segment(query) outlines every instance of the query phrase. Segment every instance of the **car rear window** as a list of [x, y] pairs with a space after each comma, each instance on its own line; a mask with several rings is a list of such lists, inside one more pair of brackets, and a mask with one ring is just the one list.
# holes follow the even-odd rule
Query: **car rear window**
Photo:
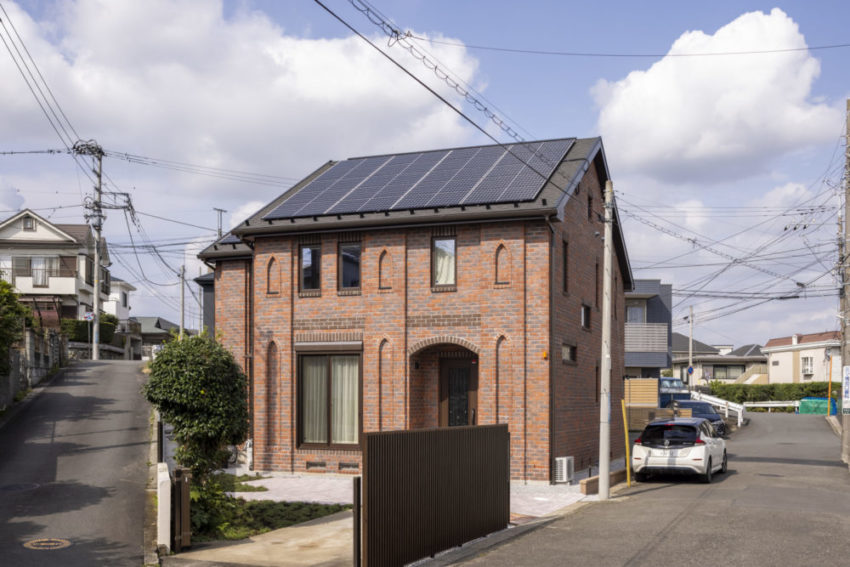
[[665, 441], [669, 441], [669, 445], [693, 445], [697, 438], [697, 430], [693, 425], [673, 424], [648, 425], [641, 436], [641, 444], [652, 446], [665, 446]]

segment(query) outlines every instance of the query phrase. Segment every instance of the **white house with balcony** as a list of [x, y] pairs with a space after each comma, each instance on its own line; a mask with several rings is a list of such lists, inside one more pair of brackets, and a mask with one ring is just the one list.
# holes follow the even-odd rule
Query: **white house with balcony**
[[625, 378], [658, 378], [662, 369], [671, 368], [671, 321], [672, 285], [662, 284], [660, 280], [634, 280], [634, 290], [625, 294], [626, 317], [625, 326]]
[[770, 383], [826, 382], [830, 380], [830, 368], [833, 382], [842, 380], [841, 342], [840, 330], [813, 334], [797, 334], [790, 336], [770, 339], [762, 350], [768, 356], [768, 378]]
[[[62, 224], [50, 222], [29, 209], [25, 209], [0, 223], [0, 277], [13, 285], [21, 300], [31, 306], [33, 314], [46, 327], [57, 327], [61, 318], [82, 318], [85, 313], [92, 310], [94, 302], [94, 260], [95, 240], [90, 227], [85, 224]], [[102, 239], [100, 253], [100, 299], [102, 303], [108, 299], [110, 287], [109, 259], [106, 242]]]

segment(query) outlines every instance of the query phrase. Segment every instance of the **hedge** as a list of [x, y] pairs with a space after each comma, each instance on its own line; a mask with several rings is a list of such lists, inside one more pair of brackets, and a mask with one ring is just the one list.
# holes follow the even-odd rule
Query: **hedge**
[[[784, 383], [761, 385], [729, 384], [713, 381], [711, 385], [711, 395], [736, 403], [771, 401], [793, 401], [800, 400], [805, 397], [819, 397], [826, 398], [829, 386], [829, 382]], [[832, 398], [839, 398], [841, 393], [841, 381], [832, 381]]]
[[[78, 342], [91, 342], [88, 328], [90, 323], [84, 320], [68, 319], [61, 319], [61, 330], [63, 334], [67, 336], [69, 341]], [[100, 323], [100, 344], [111, 344], [115, 331], [115, 324], [102, 320]]]

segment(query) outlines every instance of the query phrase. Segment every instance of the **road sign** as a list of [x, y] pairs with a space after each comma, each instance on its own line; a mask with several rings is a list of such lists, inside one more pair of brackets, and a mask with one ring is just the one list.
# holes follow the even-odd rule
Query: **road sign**
[[692, 375], [694, 371], [693, 367], [691, 366], [690, 365], [687, 369], [687, 373], [688, 375]]
[[84, 316], [84, 319], [87, 321], [93, 321], [94, 319], [94, 313], [92, 312], [86, 312]]
[[844, 366], [843, 369], [842, 392], [842, 415], [850, 415], [850, 366]]

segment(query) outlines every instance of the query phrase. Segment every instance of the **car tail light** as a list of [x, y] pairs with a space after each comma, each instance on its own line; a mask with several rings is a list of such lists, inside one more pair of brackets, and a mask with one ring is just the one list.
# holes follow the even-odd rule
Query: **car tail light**
[[700, 438], [697, 438], [695, 441], [695, 445], [705, 445], [705, 441]]
[[640, 437], [638, 437], [634, 442], [635, 445], [642, 445], [642, 441]]

